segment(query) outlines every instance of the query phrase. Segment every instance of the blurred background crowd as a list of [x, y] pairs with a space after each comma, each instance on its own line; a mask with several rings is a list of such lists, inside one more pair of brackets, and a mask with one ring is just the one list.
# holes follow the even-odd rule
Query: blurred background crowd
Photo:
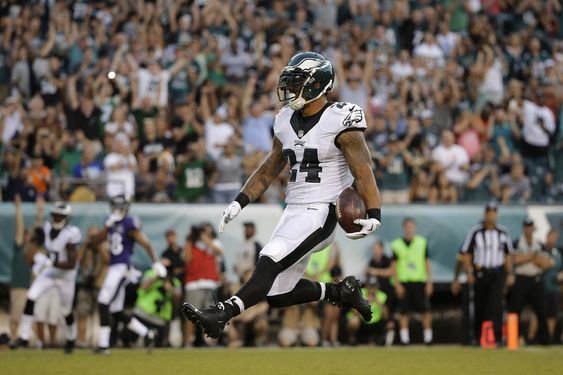
[[[17, 192], [24, 201], [33, 201], [38, 194], [49, 200], [93, 201], [126, 192], [145, 202], [229, 202], [271, 147], [273, 117], [281, 105], [275, 93], [279, 73], [293, 54], [301, 49], [320, 52], [333, 62], [338, 77], [330, 100], [353, 102], [364, 109], [369, 127], [365, 134], [371, 148], [384, 203], [428, 202], [433, 203], [474, 202], [496, 198], [503, 203], [550, 202], [563, 200], [562, 82], [563, 78], [562, 5], [560, 0], [357, 0], [261, 1], [175, 0], [39, 1], [1, 1], [0, 90], [0, 170], [1, 200], [10, 201]], [[261, 200], [270, 203], [283, 202], [284, 173]]]

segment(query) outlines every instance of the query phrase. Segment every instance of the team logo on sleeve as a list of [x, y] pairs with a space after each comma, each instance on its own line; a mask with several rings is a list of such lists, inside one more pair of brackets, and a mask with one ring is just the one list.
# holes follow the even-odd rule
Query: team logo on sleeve
[[363, 119], [363, 113], [361, 109], [354, 106], [348, 111], [350, 111], [343, 121], [343, 125], [346, 127], [350, 127], [351, 126], [355, 123], [360, 123]]

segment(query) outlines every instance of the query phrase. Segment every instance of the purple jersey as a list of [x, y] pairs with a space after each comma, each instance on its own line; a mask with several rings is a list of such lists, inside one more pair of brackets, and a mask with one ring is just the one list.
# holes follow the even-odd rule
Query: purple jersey
[[108, 231], [110, 246], [110, 264], [119, 264], [123, 263], [129, 265], [135, 242], [134, 239], [129, 236], [129, 232], [136, 230], [140, 230], [141, 224], [139, 218], [127, 216], [121, 221], [114, 224]]

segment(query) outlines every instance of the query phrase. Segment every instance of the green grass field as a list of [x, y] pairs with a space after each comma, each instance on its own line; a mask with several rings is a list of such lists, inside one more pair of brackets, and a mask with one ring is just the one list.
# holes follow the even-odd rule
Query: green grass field
[[321, 375], [378, 374], [439, 375], [477, 374], [512, 375], [563, 374], [563, 348], [526, 348], [515, 352], [443, 346], [434, 347], [384, 348], [365, 347], [330, 349], [281, 349], [275, 348], [230, 350], [226, 349], [157, 350], [150, 355], [141, 350], [116, 350], [109, 356], [96, 356], [85, 350], [79, 350], [70, 356], [65, 356], [61, 350], [0, 352], [0, 373], [4, 375], [41, 374], [74, 374], [78, 375], [99, 374], [105, 375], [114, 374], [188, 374], [192, 375], [215, 374], [233, 375], [238, 374], [252, 375], [257, 374]]

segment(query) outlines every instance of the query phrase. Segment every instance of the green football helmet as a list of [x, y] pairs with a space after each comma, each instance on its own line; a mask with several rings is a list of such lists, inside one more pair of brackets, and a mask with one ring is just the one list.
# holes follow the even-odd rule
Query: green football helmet
[[313, 52], [299, 52], [291, 58], [287, 65], [282, 71], [279, 80], [277, 88], [278, 97], [280, 101], [288, 101], [288, 106], [294, 110], [302, 109], [304, 105], [317, 99], [328, 92], [332, 90], [335, 75], [333, 66], [325, 57], [320, 54]]

